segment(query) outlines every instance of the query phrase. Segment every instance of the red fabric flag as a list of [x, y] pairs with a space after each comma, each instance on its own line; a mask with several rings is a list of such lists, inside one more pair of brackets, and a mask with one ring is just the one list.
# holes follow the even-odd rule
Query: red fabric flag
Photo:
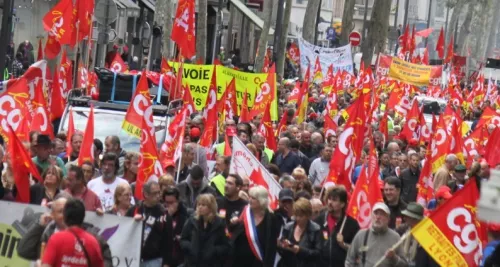
[[29, 88], [26, 79], [23, 77], [17, 79], [9, 80], [5, 86], [8, 88], [0, 96], [4, 104], [2, 107], [2, 113], [0, 113], [0, 123], [1, 121], [0, 133], [6, 142], [8, 142], [9, 134], [9, 128], [6, 126], [10, 125], [16, 133], [20, 125], [21, 118], [25, 116], [29, 122], [31, 119], [31, 115], [28, 108], [28, 103], [30, 103], [30, 99]]
[[344, 185], [349, 192], [351, 188], [351, 177], [355, 162], [360, 158], [363, 142], [365, 129], [366, 113], [364, 107], [363, 98], [361, 95], [352, 106], [353, 108], [353, 112], [349, 114], [349, 118], [342, 133], [339, 137], [338, 143], [333, 155], [330, 164], [330, 170], [328, 176], [329, 177], [323, 181], [329, 180], [334, 183]]
[[227, 87], [224, 93], [225, 98], [224, 99], [224, 106], [226, 113], [226, 118], [229, 119], [233, 119], [237, 114], [236, 90], [236, 82], [235, 78], [233, 78]]
[[79, 154], [78, 161], [78, 166], [80, 166], [85, 162], [87, 161], [94, 162], [94, 108], [92, 104], [91, 107], [86, 126]]
[[78, 22], [78, 39], [76, 39], [76, 28], [75, 28], [72, 40], [72, 46], [84, 39], [86, 37], [90, 35], [91, 31], [92, 22], [92, 18], [94, 11], [94, 0], [76, 0], [75, 9], [75, 16], [73, 25], [75, 25], [75, 27]]
[[287, 125], [288, 113], [287, 115], [288, 111], [286, 108], [283, 112], [282, 117], [278, 125], [276, 135], [277, 136], [279, 137], [282, 132], [286, 131]]
[[45, 55], [47, 59], [53, 59], [60, 53], [61, 49], [61, 45], [54, 36], [49, 34], [47, 38], [46, 44], [44, 49]]
[[143, 120], [145, 119], [149, 127], [149, 130], [153, 136], [152, 130], [154, 127], [152, 113], [152, 107], [147, 78], [144, 71], [141, 76], [137, 85], [135, 93], [128, 108], [124, 121], [122, 125], [122, 129], [129, 134], [138, 138], [140, 138], [143, 127]]
[[44, 17], [42, 21], [43, 22], [44, 30], [49, 32], [49, 35], [53, 35], [58, 42], [63, 45], [66, 44], [70, 44], [71, 42], [73, 23], [73, 0], [60, 0]]
[[169, 65], [166, 59], [162, 57], [161, 65], [161, 69], [160, 73], [163, 74], [165, 74], [169, 72], [172, 72], [172, 68]]
[[333, 74], [333, 64], [331, 64], [328, 68], [326, 76], [323, 79], [322, 87], [323, 93], [327, 94], [331, 92], [335, 82], [335, 77]]
[[51, 96], [49, 99], [50, 101], [50, 109], [51, 121], [62, 117], [66, 103], [64, 96], [63, 88], [61, 86], [61, 80], [63, 84], [65, 84], [65, 80], [60, 78], [60, 71], [57, 67], [54, 74], [54, 82], [52, 83]]
[[316, 57], [315, 66], [314, 65], [315, 70], [314, 71], [313, 82], [318, 83], [320, 83], [322, 81], [323, 77], [321, 65], [319, 58], [319, 57], [320, 56]]
[[266, 54], [264, 58], [264, 63], [262, 67], [262, 73], [267, 73], [269, 72], [270, 64], [270, 60], [268, 56]]
[[[487, 241], [485, 226], [481, 223], [477, 217], [477, 208], [476, 204], [479, 198], [479, 191], [475, 182], [467, 182], [465, 186], [454, 194], [453, 197], [445, 202], [433, 213], [429, 217], [425, 218], [416, 226], [411, 231], [412, 235], [437, 263], [440, 266], [468, 266], [475, 267], [479, 266], [482, 254], [482, 244]], [[446, 253], [439, 253], [439, 251], [446, 251]]]
[[176, 42], [179, 48], [181, 55], [189, 59], [196, 55], [196, 50], [195, 43], [196, 39], [195, 28], [195, 0], [179, 0], [178, 2], [176, 14], [171, 34], [171, 39]]
[[77, 84], [75, 85], [80, 88], [87, 88], [89, 85], [89, 74], [87, 68], [85, 68], [81, 62], [80, 60], [78, 68]]
[[248, 93], [246, 89], [244, 94], [242, 103], [241, 108], [239, 122], [245, 123], [246, 122], [250, 122], [251, 120], [251, 119], [248, 108]]
[[408, 42], [409, 44], [408, 40], [410, 37], [410, 33], [409, 24], [407, 24], [403, 33], [400, 38], [401, 38], [401, 53], [404, 54], [409, 51]]
[[164, 167], [169, 162], [176, 162], [178, 158], [182, 155], [182, 147], [186, 125], [186, 109], [183, 107], [182, 111], [177, 114], [172, 121], [169, 127], [169, 131], [166, 138], [164, 143], [161, 148], [159, 159]]
[[8, 152], [10, 156], [10, 162], [12, 166], [14, 177], [15, 184], [17, 190], [16, 201], [24, 203], [30, 203], [30, 180], [29, 174], [31, 173], [40, 183], [44, 183], [39, 173], [28, 152], [22, 143], [15, 134], [14, 130], [9, 124], [6, 129], [9, 133]]
[[43, 54], [43, 50], [42, 39], [39, 39], [38, 46], [37, 61], [43, 60], [44, 56]]
[[255, 98], [254, 104], [250, 113], [250, 117], [255, 117], [264, 113], [267, 106], [274, 99], [275, 93], [275, 82], [276, 78], [275, 73], [275, 65], [273, 64], [268, 73], [266, 81], [262, 83], [261, 88], [258, 94]]
[[492, 132], [490, 137], [488, 140], [487, 146], [485, 150], [485, 153], [484, 157], [488, 163], [491, 168], [495, 168], [496, 166], [500, 164], [500, 128], [496, 127], [494, 131]]
[[337, 116], [338, 110], [337, 96], [336, 92], [332, 90], [327, 99], [326, 114], [325, 118], [326, 117], [335, 118], [336, 114]]
[[67, 96], [72, 87], [73, 81], [73, 67], [72, 63], [67, 57], [67, 55], [66, 50], [63, 50], [61, 58], [60, 66], [59, 81], [63, 95], [63, 97], [66, 102]]
[[200, 145], [207, 148], [211, 147], [217, 138], [217, 123], [218, 112], [216, 102], [217, 104], [217, 92], [216, 77], [216, 73], [214, 70], [212, 77], [206, 104], [203, 112], [203, 116], [205, 124], [205, 128], [200, 139]]
[[324, 130], [325, 136], [327, 139], [330, 135], [337, 136], [337, 134], [336, 132], [338, 127], [337, 125], [330, 116], [326, 115], [324, 118]]
[[442, 59], [444, 57], [444, 53], [445, 41], [444, 30], [442, 26], [438, 40], [436, 46], [436, 50], [438, 53], [439, 58]]
[[422, 57], [421, 63], [425, 65], [429, 65], [429, 52], [427, 46], [424, 50], [423, 55], [423, 59]]
[[[114, 58], [110, 65], [110, 69], [112, 72], [119, 73], [123, 73], [128, 71], [128, 67], [123, 60], [120, 54], [116, 53]], [[145, 74], [144, 75], [145, 77]]]
[[432, 172], [434, 173], [444, 164], [445, 160], [451, 141], [450, 135], [448, 134], [446, 125], [445, 124], [444, 119], [441, 114], [441, 116], [436, 128], [435, 132], [433, 129], [434, 136], [433, 134], [432, 158], [431, 156], [432, 168]]
[[181, 85], [183, 90], [183, 104], [186, 108], [187, 110], [187, 114], [185, 115], [189, 117], [190, 115], [196, 111], [195, 107], [191, 93], [189, 84], [186, 84], [186, 86]]
[[386, 107], [386, 110], [384, 114], [380, 119], [379, 126], [379, 131], [383, 134], [384, 138], [384, 143], [388, 141], [388, 111]]
[[262, 135], [266, 137], [266, 147], [274, 151], [278, 150], [277, 149], [276, 139], [274, 133], [271, 120], [270, 109], [270, 105], [269, 103], [267, 107], [265, 110], [264, 115], [261, 122], [259, 131]]
[[73, 151], [72, 150], [72, 136], [74, 135], [75, 131], [74, 121], [73, 116], [73, 112], [72, 107], [69, 108], [68, 123], [67, 135], [66, 150], [66, 156], [67, 154], [69, 159]]
[[29, 134], [31, 130], [30, 122], [29, 121], [27, 117], [28, 116], [23, 116], [15, 133], [18, 138], [22, 143], [31, 141], [29, 139]]
[[274, 196], [272, 195], [270, 190], [269, 189], [269, 185], [263, 176], [261, 168], [255, 168], [252, 172], [249, 177], [249, 180], [253, 182], [253, 186], [262, 186], [267, 189], [268, 193], [269, 201], [270, 199], [269, 207], [273, 210], [275, 210], [278, 206], [278, 199]]
[[451, 63], [454, 53], [454, 40], [453, 36], [451, 36], [450, 41], [447, 48], [447, 54], [445, 60], [444, 58], [444, 63]]
[[153, 180], [158, 180], [161, 175], [163, 175], [163, 167], [159, 159], [156, 145], [156, 141], [155, 137], [151, 134], [149, 130], [149, 126], [146, 120], [143, 120], [142, 126], [142, 130], [140, 150], [141, 159], [138, 168], [137, 174], [136, 185], [134, 195], [138, 200], [143, 200], [143, 196], [142, 192], [143, 184], [148, 182], [151, 178]]
[[225, 139], [224, 152], [224, 156], [231, 156], [232, 154], [231, 144], [230, 143], [227, 135], [225, 135]]
[[31, 130], [34, 131], [40, 132], [41, 134], [48, 135], [53, 139], [54, 137], [54, 132], [53, 128], [47, 108], [47, 104], [44, 96], [43, 87], [42, 83], [38, 83], [38, 85], [36, 86], [34, 94], [35, 94], [32, 104], [34, 111], [32, 120], [31, 125]]
[[418, 135], [417, 128], [420, 124], [419, 122], [420, 114], [420, 110], [418, 106], [418, 101], [414, 100], [413, 103], [411, 110], [408, 113], [406, 117], [406, 122], [400, 134], [401, 137], [405, 140], [409, 141], [413, 138], [418, 139]]
[[425, 161], [420, 173], [419, 179], [417, 183], [417, 190], [418, 190], [416, 202], [420, 204], [424, 207], [427, 207], [428, 202], [433, 198], [434, 192], [433, 187], [432, 164], [431, 162], [432, 146], [430, 141], [427, 146], [426, 152]]

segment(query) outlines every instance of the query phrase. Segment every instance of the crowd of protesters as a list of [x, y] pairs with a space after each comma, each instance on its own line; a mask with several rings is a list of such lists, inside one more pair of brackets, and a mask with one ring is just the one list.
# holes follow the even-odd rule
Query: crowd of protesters
[[[51, 208], [50, 214], [44, 214], [22, 239], [18, 247], [18, 254], [26, 259], [39, 260], [43, 266], [61, 266], [58, 257], [72, 251], [57, 251], [67, 238], [75, 237], [85, 240], [85, 257], [90, 266], [112, 266], [110, 249], [106, 242], [94, 234], [85, 234], [82, 210], [130, 217], [143, 224], [141, 258], [141, 266], [276, 266], [373, 266], [380, 261], [379, 266], [437, 266], [437, 264], [412, 236], [395, 249], [395, 244], [431, 211], [450, 198], [468, 182], [478, 183], [489, 178], [490, 168], [497, 168], [480, 159], [475, 160], [469, 169], [453, 154], [447, 155], [445, 163], [434, 175], [434, 198], [426, 208], [416, 203], [417, 184], [424, 161], [426, 146], [402, 140], [399, 136], [404, 121], [389, 112], [391, 117], [388, 141], [374, 126], [373, 141], [377, 149], [380, 169], [380, 179], [384, 201], [374, 205], [368, 219], [372, 222], [369, 228], [361, 229], [357, 220], [345, 214], [351, 193], [342, 186], [324, 186], [332, 157], [343, 129], [341, 120], [336, 134], [325, 137], [323, 126], [326, 97], [313, 87], [310, 92], [307, 122], [298, 125], [294, 116], [296, 107], [285, 102], [288, 95], [287, 88], [280, 89], [280, 113], [289, 113], [286, 130], [279, 135], [278, 150], [273, 151], [266, 147], [265, 137], [257, 131], [263, 116], [257, 116], [248, 124], [229, 119], [224, 122], [221, 139], [238, 137], [281, 185], [278, 208], [274, 211], [269, 208], [269, 193], [264, 187], [255, 185], [250, 179], [230, 172], [231, 156], [224, 156], [224, 141], [214, 147], [215, 167], [210, 172], [206, 162], [211, 153], [197, 144], [204, 127], [201, 115], [193, 114], [189, 120], [180, 161], [167, 164], [164, 175], [143, 185], [141, 202], [134, 197], [135, 185], [140, 158], [137, 152], [122, 150], [118, 136], [109, 136], [103, 141], [96, 139], [94, 143], [95, 162], [85, 162], [80, 166], [76, 165], [84, 134], [77, 132], [71, 136], [71, 153], [66, 153], [66, 135], [60, 132], [52, 141], [49, 136], [34, 132], [30, 134], [30, 144], [25, 144], [42, 176], [43, 183], [32, 182], [30, 193], [31, 203]], [[494, 266], [500, 262], [500, 226], [491, 224], [487, 226], [491, 241], [485, 249], [483, 260], [484, 266]], [[7, 155], [0, 185], [0, 199], [14, 201], [16, 192], [13, 172]], [[352, 175], [352, 184], [356, 183], [369, 152], [366, 148]], [[352, 101], [347, 94], [338, 98], [339, 109], [346, 109]], [[246, 227], [243, 214], [250, 213], [255, 227]]]

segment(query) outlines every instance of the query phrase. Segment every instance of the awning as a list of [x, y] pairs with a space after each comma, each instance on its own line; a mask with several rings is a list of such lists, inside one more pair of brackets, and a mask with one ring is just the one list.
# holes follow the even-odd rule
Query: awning
[[[255, 24], [258, 28], [262, 29], [265, 22], [243, 3], [239, 0], [230, 0], [231, 4], [232, 4], [241, 12]], [[274, 35], [274, 29], [270, 28], [269, 31], [269, 35]]]
[[130, 0], [115, 0], [115, 4], [116, 3], [118, 7], [131, 10], [134, 9], [140, 9], [138, 5], [132, 1]]
[[141, 0], [142, 3], [149, 9], [153, 12], [155, 12], [155, 2], [157, 1], [153, 0]]

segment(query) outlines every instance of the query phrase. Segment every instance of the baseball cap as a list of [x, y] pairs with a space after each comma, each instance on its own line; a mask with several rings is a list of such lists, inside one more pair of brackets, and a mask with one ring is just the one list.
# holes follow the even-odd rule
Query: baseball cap
[[444, 186], [439, 187], [437, 191], [436, 190], [435, 198], [437, 199], [442, 198], [446, 200], [450, 199], [452, 197], [451, 190], [448, 186], [442, 185]]
[[232, 126], [228, 126], [227, 128], [226, 126], [226, 135], [230, 137], [236, 136], [236, 131], [237, 133], [236, 127]]
[[284, 188], [286, 189], [282, 189], [279, 193], [279, 201], [284, 201], [289, 200], [293, 201], [294, 194], [292, 190], [288, 188]]
[[462, 173], [467, 171], [467, 170], [466, 166], [462, 164], [457, 164], [459, 165], [456, 165], [454, 169], [456, 173], [457, 172]]
[[385, 212], [386, 214], [390, 215], [390, 211], [388, 207], [385, 203], [381, 202], [379, 202], [375, 204], [373, 208], [373, 212], [378, 211], [376, 210], [381, 210]]

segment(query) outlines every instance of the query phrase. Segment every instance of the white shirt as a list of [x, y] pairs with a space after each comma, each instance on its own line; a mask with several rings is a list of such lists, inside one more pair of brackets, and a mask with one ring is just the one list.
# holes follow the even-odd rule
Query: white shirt
[[[114, 204], [114, 195], [116, 187], [121, 183], [128, 183], [128, 181], [120, 177], [116, 177], [114, 182], [110, 184], [104, 183], [102, 176], [96, 178], [89, 181], [87, 187], [96, 194], [99, 198], [101, 202], [103, 211], [106, 212], [111, 210]], [[134, 205], [135, 203], [133, 196], [131, 199], [131, 204]]]

